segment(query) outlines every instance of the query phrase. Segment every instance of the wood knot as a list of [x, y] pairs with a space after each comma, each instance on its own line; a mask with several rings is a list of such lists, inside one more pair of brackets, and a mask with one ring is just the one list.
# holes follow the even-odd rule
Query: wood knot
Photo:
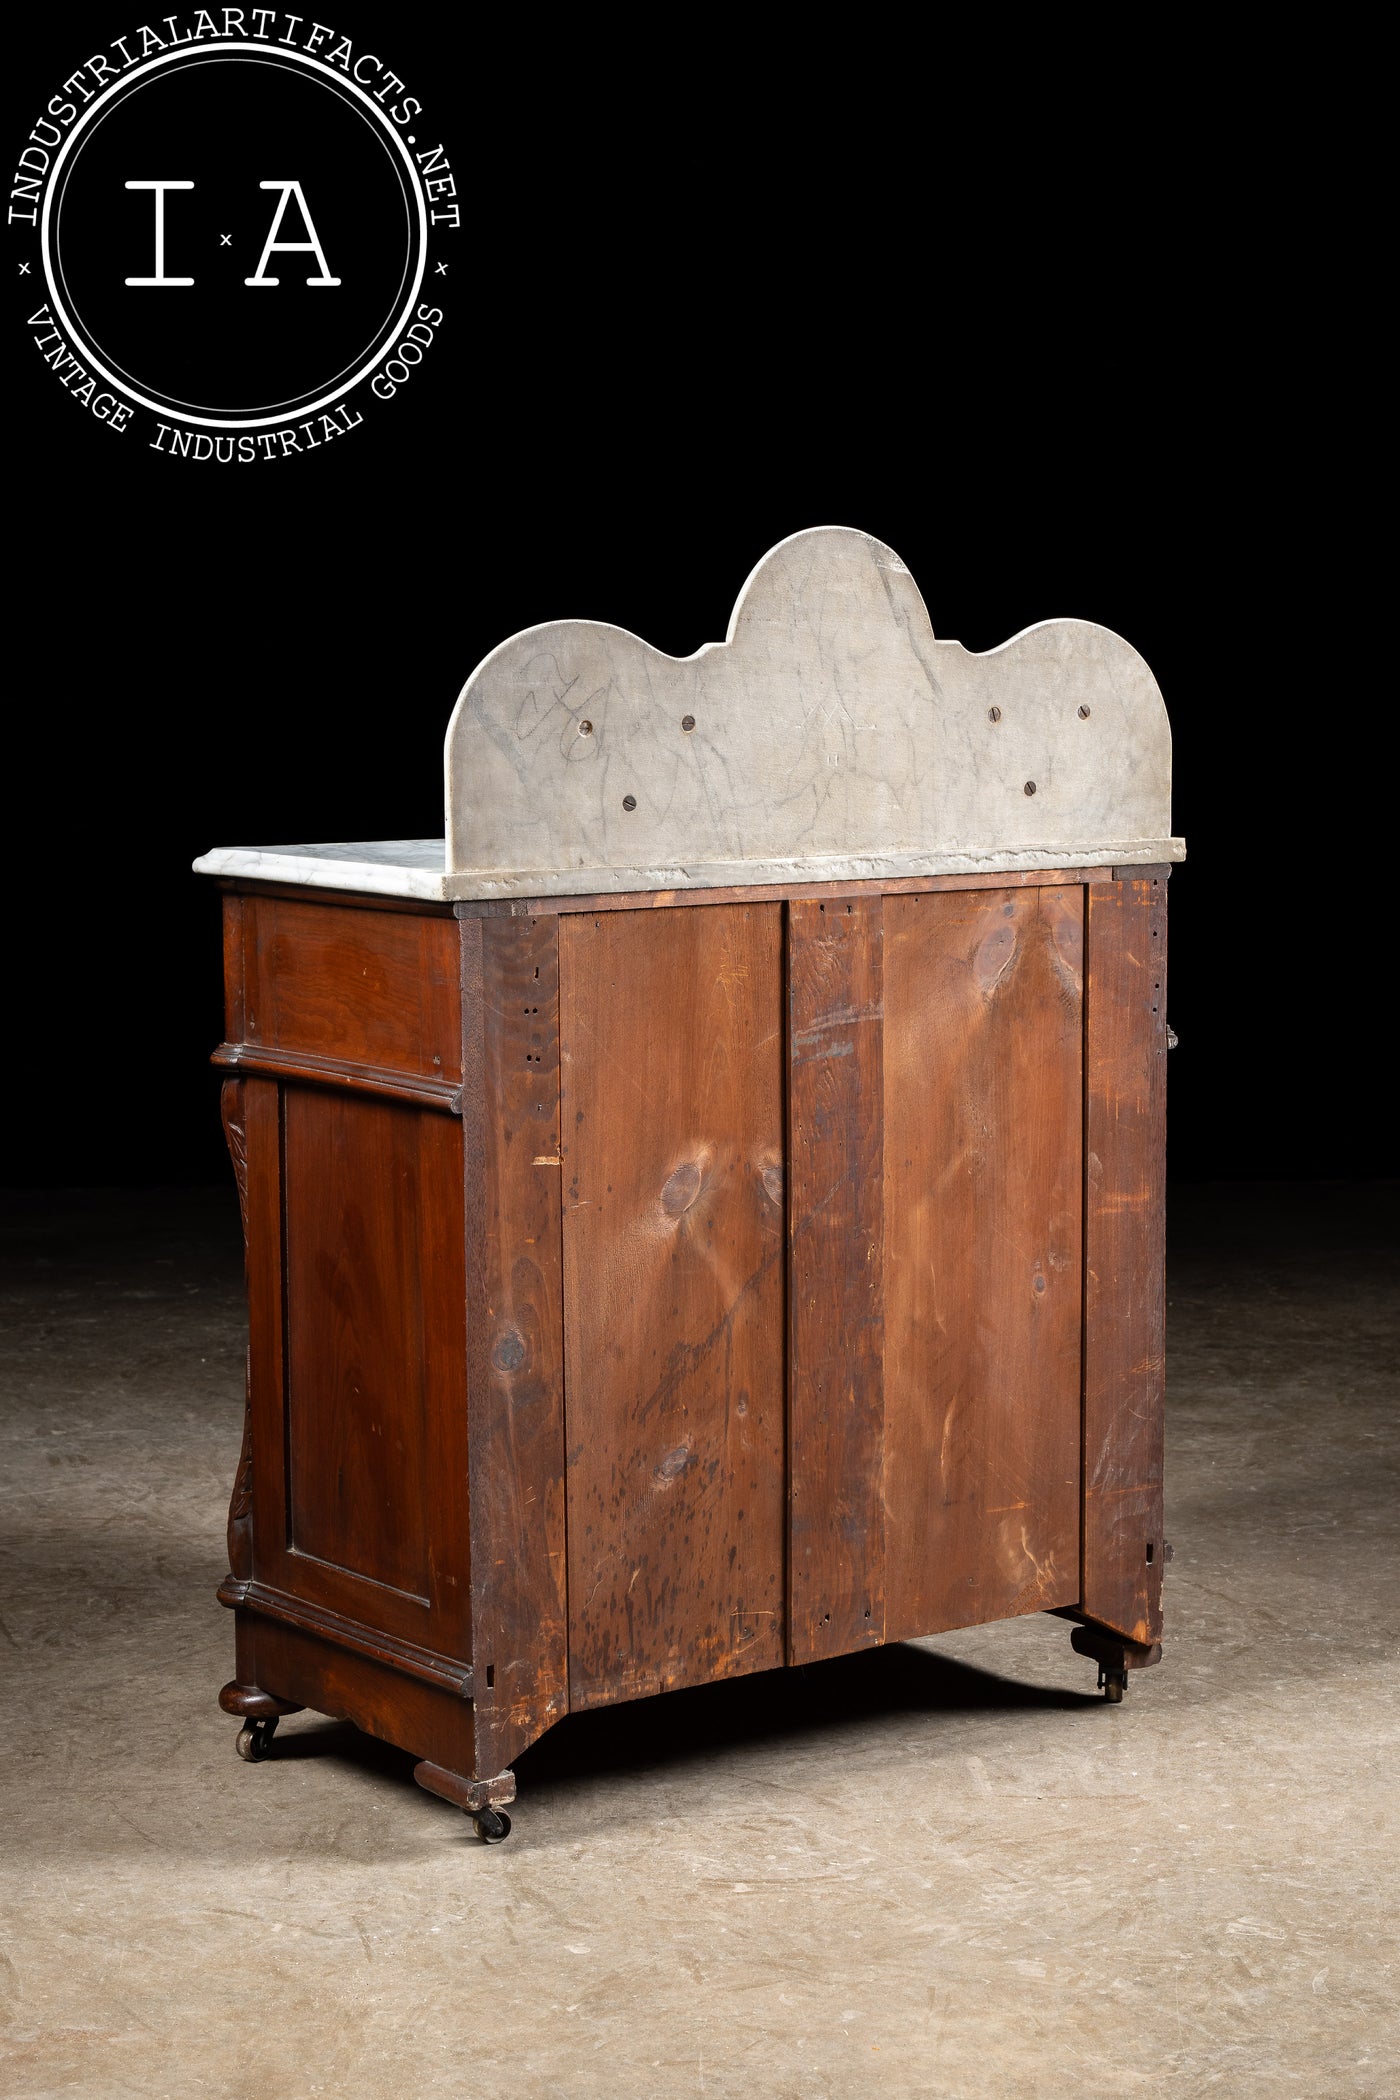
[[665, 1483], [675, 1479], [684, 1470], [691, 1454], [690, 1442], [683, 1442], [665, 1455], [656, 1467], [654, 1476], [658, 1482]]
[[494, 1368], [504, 1374], [513, 1373], [524, 1363], [528, 1352], [525, 1342], [518, 1330], [512, 1327], [503, 1331], [497, 1339], [491, 1353], [491, 1361]]
[[1016, 951], [1017, 937], [1014, 925], [1004, 920], [990, 931], [979, 944], [974, 957], [974, 970], [979, 986], [984, 993], [993, 992], [1012, 962]]
[[700, 1167], [694, 1161], [685, 1161], [671, 1174], [661, 1190], [661, 1205], [669, 1216], [678, 1217], [692, 1205], [701, 1188], [703, 1177]]

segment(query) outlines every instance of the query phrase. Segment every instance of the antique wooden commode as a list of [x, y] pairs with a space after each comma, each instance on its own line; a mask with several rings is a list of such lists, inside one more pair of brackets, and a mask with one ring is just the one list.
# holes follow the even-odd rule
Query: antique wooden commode
[[1165, 993], [1170, 734], [1157, 684], [1129, 645], [1092, 623], [1049, 621], [984, 656], [936, 639], [912, 577], [892, 551], [859, 532], [825, 528], [781, 543], [749, 577], [725, 642], [676, 661], [613, 627], [574, 620], [513, 636], [472, 674], [446, 733], [446, 840], [215, 850], [195, 864], [225, 888], [225, 1120], [244, 1211], [251, 1332], [246, 1426], [228, 1527], [238, 1675], [221, 1695], [248, 1758], [264, 1755], [279, 1715], [307, 1705], [413, 1751], [419, 1781], [504, 1837], [514, 1758], [566, 1712], [1038, 1610], [1065, 1614], [1110, 1699], [1160, 1651]]

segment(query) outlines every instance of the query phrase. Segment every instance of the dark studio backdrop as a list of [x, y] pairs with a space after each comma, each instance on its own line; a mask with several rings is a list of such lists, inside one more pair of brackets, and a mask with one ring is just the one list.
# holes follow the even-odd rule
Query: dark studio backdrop
[[[24, 1186], [218, 1181], [227, 1174], [208, 1053], [222, 1034], [217, 891], [188, 867], [210, 845], [440, 834], [441, 739], [457, 690], [481, 655], [518, 627], [572, 614], [615, 621], [676, 655], [721, 637], [742, 579], [770, 544], [813, 523], [852, 523], [892, 543], [916, 575], [939, 633], [983, 650], [1042, 617], [1081, 615], [1119, 630], [1146, 656], [1165, 693], [1175, 732], [1175, 824], [1190, 852], [1171, 887], [1172, 1169], [1179, 1178], [1366, 1176], [1395, 1168], [1358, 1093], [1386, 1061], [1362, 898], [1384, 826], [1341, 719], [1317, 725], [1342, 699], [1301, 690], [1300, 629], [1327, 625], [1326, 593], [1297, 525], [1279, 564], [1281, 480], [1272, 451], [1274, 285], [1264, 245], [1236, 241], [1238, 199], [1213, 91], [1192, 85], [1172, 121], [1152, 116], [1128, 57], [1119, 80], [1062, 54], [1024, 52], [1024, 79], [916, 80], [874, 26], [794, 71], [691, 48], [656, 53], [534, 24], [489, 53], [457, 10], [336, 8], [334, 27], [389, 56], [449, 149], [464, 199], [433, 353], [393, 405], [317, 455], [242, 467], [174, 461], [95, 424], [41, 363], [24, 324], [31, 287], [16, 285], [7, 325], [11, 660], [6, 1181]], [[5, 133], [10, 158], [67, 72], [141, 18], [116, 8], [56, 11], [11, 41]]]

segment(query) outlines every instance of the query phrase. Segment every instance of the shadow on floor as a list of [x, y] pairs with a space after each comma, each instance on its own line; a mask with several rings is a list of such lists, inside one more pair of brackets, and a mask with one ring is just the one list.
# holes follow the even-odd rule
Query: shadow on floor
[[[795, 1745], [803, 1736], [836, 1726], [853, 1728], [891, 1714], [977, 1713], [997, 1710], [1062, 1711], [1101, 1706], [1097, 1695], [1018, 1682], [915, 1646], [898, 1644], [822, 1663], [765, 1673], [570, 1715], [514, 1762], [522, 1784], [533, 1790], [602, 1774], [682, 1768], [719, 1752], [766, 1741]], [[273, 1755], [280, 1758], [339, 1756], [360, 1767], [410, 1782], [415, 1759], [345, 1724], [328, 1722], [278, 1736]]]

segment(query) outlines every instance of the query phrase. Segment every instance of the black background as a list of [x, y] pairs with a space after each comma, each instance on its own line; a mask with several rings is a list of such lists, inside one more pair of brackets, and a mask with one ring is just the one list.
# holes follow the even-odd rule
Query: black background
[[[482, 654], [519, 626], [573, 614], [615, 621], [678, 655], [721, 636], [747, 570], [776, 539], [813, 523], [855, 524], [892, 543], [917, 576], [938, 633], [984, 650], [1040, 618], [1079, 614], [1127, 635], [1157, 672], [1175, 729], [1175, 825], [1190, 853], [1172, 883], [1172, 1168], [1179, 1178], [1366, 1175], [1395, 1167], [1378, 1134], [1390, 1054], [1376, 909], [1390, 793], [1367, 714], [1390, 712], [1345, 639], [1375, 613], [1337, 602], [1329, 522], [1302, 488], [1316, 441], [1319, 369], [1301, 340], [1295, 295], [1300, 235], [1285, 162], [1240, 134], [1238, 85], [1191, 51], [1033, 44], [1019, 27], [983, 50], [910, 44], [890, 18], [850, 19], [826, 47], [812, 17], [799, 48], [760, 54], [746, 29], [661, 47], [588, 26], [562, 36], [535, 23], [490, 50], [431, 9], [335, 9], [332, 26], [382, 54], [426, 105], [416, 132], [446, 144], [464, 196], [462, 231], [441, 237], [443, 331], [411, 385], [344, 441], [311, 457], [239, 467], [166, 460], [93, 421], [44, 368], [22, 322], [43, 293], [36, 268], [7, 320], [10, 635], [5, 1180], [34, 1184], [194, 1182], [226, 1175], [209, 1052], [222, 1033], [217, 894], [188, 864], [210, 845], [440, 834], [442, 734], [458, 688]], [[11, 158], [66, 72], [143, 18], [76, 8], [11, 46], [5, 135]], [[11, 233], [10, 279], [36, 245]], [[1309, 297], [1329, 267], [1313, 242]]]

